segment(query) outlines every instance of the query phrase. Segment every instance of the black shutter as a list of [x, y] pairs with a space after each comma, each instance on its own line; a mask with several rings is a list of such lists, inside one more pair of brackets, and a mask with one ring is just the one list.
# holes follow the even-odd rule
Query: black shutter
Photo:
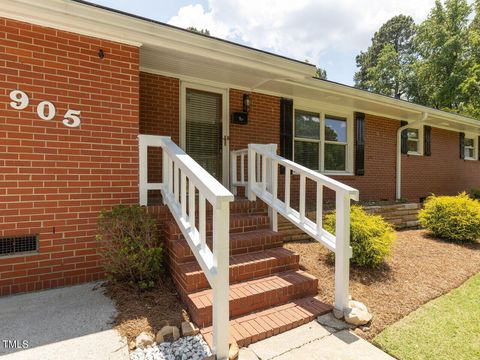
[[[404, 154], [408, 154], [408, 130], [406, 129], [401, 132], [401, 153]], [[400, 127], [402, 127], [408, 125], [408, 122], [406, 121], [401, 121], [400, 123]]]
[[427, 156], [431, 156], [431, 126], [424, 125], [424, 155]]
[[465, 149], [464, 151], [465, 142], [464, 144], [465, 137], [465, 133], [461, 132], [460, 134], [459, 132], [459, 143], [460, 159], [464, 159], [465, 155]]
[[365, 173], [364, 163], [365, 149], [365, 114], [357, 112], [355, 114], [355, 175], [359, 176], [363, 176]]
[[280, 118], [280, 156], [293, 161], [293, 100], [289, 99], [281, 99]]

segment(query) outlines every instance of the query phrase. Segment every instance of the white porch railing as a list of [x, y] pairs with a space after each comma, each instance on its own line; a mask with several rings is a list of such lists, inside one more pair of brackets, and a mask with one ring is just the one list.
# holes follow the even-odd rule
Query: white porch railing
[[[139, 171], [140, 205], [147, 205], [148, 195], [148, 190], [157, 189], [161, 190], [164, 203], [168, 206], [212, 288], [213, 294], [213, 352], [217, 355], [217, 359], [228, 359], [229, 317], [229, 203], [234, 200], [233, 194], [229, 191], [171, 140], [169, 136], [139, 135]], [[160, 147], [162, 151], [162, 183], [148, 183], [148, 168], [147, 151], [148, 147]], [[206, 200], [212, 205], [213, 211], [212, 221], [213, 249], [210, 249], [206, 243]], [[198, 201], [198, 221], [196, 221], [196, 209]]]
[[[306, 233], [335, 253], [335, 308], [342, 310], [348, 306], [349, 270], [349, 260], [352, 254], [350, 244], [350, 199], [358, 200], [359, 194], [357, 190], [319, 173], [277, 155], [276, 150], [276, 144], [250, 144], [248, 149], [236, 151], [232, 157], [234, 164], [238, 161], [237, 156], [248, 151], [248, 179], [246, 191], [250, 200], [255, 200], [257, 196], [268, 205], [273, 230], [277, 231], [277, 214], [279, 213]], [[323, 229], [323, 187], [331, 189], [335, 192], [336, 204], [336, 236]], [[306, 179], [312, 180], [316, 185], [316, 220], [312, 221], [306, 217]], [[292, 173], [299, 177], [299, 198], [298, 211], [291, 207], [291, 183]], [[283, 166], [285, 170], [285, 177], [282, 190], [278, 188], [279, 184], [278, 180], [279, 166]], [[283, 200], [278, 198], [279, 190], [283, 192]], [[235, 172], [237, 167], [230, 170]], [[244, 162], [243, 156], [240, 161]]]

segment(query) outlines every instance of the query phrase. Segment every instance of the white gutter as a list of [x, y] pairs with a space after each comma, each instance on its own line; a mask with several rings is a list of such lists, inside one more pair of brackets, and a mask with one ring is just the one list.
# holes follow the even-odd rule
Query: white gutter
[[408, 128], [416, 126], [424, 123], [428, 118], [428, 113], [424, 112], [422, 115], [421, 119], [415, 121], [399, 128], [397, 131], [397, 138], [396, 161], [396, 199], [399, 200], [401, 199], [401, 161], [402, 157], [401, 148], [401, 135], [402, 131]]

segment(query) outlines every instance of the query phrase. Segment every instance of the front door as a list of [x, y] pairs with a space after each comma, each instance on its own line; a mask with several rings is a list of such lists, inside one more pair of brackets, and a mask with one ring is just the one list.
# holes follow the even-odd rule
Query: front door
[[226, 120], [226, 91], [220, 89], [184, 84], [182, 91], [184, 99], [183, 124], [183, 147], [187, 153], [220, 182], [227, 186], [228, 174], [224, 174], [228, 167], [227, 163], [228, 159], [228, 123]]

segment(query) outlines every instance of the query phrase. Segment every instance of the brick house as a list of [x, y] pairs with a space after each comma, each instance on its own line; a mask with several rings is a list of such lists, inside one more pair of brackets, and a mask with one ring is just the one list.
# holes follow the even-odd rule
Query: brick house
[[[139, 167], [145, 166], [148, 184], [163, 182], [162, 149], [149, 146], [145, 164], [139, 161], [138, 135], [168, 136], [226, 189], [233, 189], [233, 173], [242, 168], [245, 174], [249, 165], [240, 165], [232, 154], [253, 144], [277, 144], [280, 156], [358, 190], [361, 200], [393, 200], [403, 198], [416, 203], [430, 194], [452, 194], [480, 187], [480, 121], [364, 91], [337, 83], [314, 79], [315, 67], [305, 63], [79, 1], [59, 0], [12, 0], [0, 8], [0, 252], [0, 296], [96, 280], [103, 277], [102, 266], [95, 241], [96, 219], [100, 210], [114, 205], [139, 203]], [[160, 205], [160, 187], [151, 186], [147, 198], [153, 212], [163, 221], [165, 237], [171, 253], [171, 267], [183, 298], [188, 303], [195, 318], [207, 328], [212, 321], [208, 306], [195, 310], [195, 298], [208, 295], [190, 295], [209, 286], [189, 248], [178, 244], [185, 234], [175, 221], [169, 222], [171, 209]], [[260, 276], [271, 275], [280, 271], [288, 272], [288, 284], [302, 300], [316, 291], [316, 280], [298, 273], [298, 257], [272, 245], [282, 243], [278, 234], [263, 233], [263, 245], [252, 249], [238, 245], [237, 254], [248, 253], [252, 264], [266, 264], [265, 254], [257, 251], [269, 251], [272, 266]], [[248, 216], [231, 217], [230, 225], [250, 240], [256, 236], [246, 230], [265, 231], [271, 215], [252, 216], [268, 209], [257, 203], [236, 202], [229, 208], [232, 214], [246, 212]], [[309, 199], [319, 198], [315, 180], [301, 186], [302, 175], [279, 170], [275, 182], [280, 190], [289, 184], [289, 199], [299, 207]], [[230, 279], [240, 282], [250, 278], [232, 274], [232, 267], [242, 268], [254, 278], [260, 277], [239, 258], [231, 261]], [[300, 323], [323, 309], [317, 307], [309, 316], [290, 309], [291, 323]], [[264, 324], [267, 330], [245, 340], [244, 344], [281, 330]], [[249, 309], [249, 312], [289, 303], [290, 297]], [[243, 304], [230, 303], [230, 316], [241, 317]], [[325, 198], [334, 199], [335, 193], [325, 191]]]

